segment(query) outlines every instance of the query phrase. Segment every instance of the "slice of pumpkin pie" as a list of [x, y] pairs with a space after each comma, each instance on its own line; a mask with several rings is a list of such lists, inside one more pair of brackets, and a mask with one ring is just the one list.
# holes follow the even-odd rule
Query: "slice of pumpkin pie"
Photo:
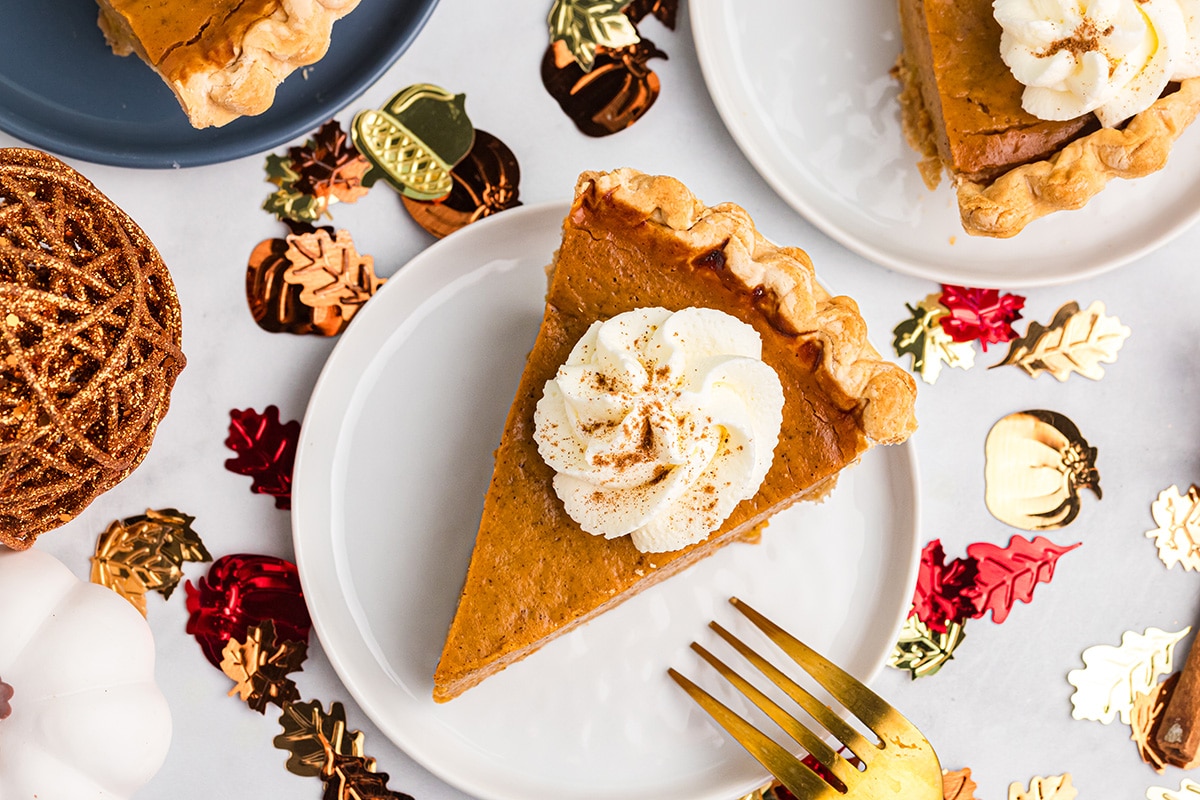
[[852, 299], [831, 296], [817, 283], [808, 254], [797, 248], [779, 248], [760, 237], [746, 211], [730, 203], [707, 208], [679, 180], [625, 170], [581, 175], [551, 272], [544, 317], [505, 425], [466, 580], [434, 679], [434, 700], [447, 701], [562, 634], [734, 541], [751, 537], [771, 516], [801, 500], [822, 498], [840, 473], [874, 443], [901, 443], [914, 429], [915, 383], [906, 372], [880, 358], [867, 342], [865, 325]]
[[324, 56], [329, 46], [333, 22], [354, 10], [359, 0], [99, 0], [98, 23], [114, 53], [123, 56], [134, 53], [159, 74], [175, 94], [193, 127], [221, 126], [242, 115], [261, 114], [273, 104], [276, 87], [295, 69], [315, 63]]

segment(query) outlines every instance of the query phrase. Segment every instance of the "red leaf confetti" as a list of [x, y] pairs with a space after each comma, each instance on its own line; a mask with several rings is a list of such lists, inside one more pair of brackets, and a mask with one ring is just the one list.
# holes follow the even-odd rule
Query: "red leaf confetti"
[[189, 581], [185, 584], [187, 609], [190, 614], [185, 631], [195, 637], [209, 661], [220, 669], [223, 648], [231, 637], [244, 643], [249, 628], [270, 620], [279, 641], [307, 643], [311, 626], [295, 564], [272, 556], [245, 554], [223, 556], [212, 563], [207, 578], [200, 578], [198, 588]]
[[978, 289], [943, 284], [940, 302], [950, 313], [940, 319], [943, 330], [956, 342], [969, 342], [978, 339], [985, 352], [988, 344], [1008, 342], [1017, 337], [1011, 323], [1021, 318], [1020, 309], [1024, 307], [1025, 298], [1019, 295], [1007, 294], [1001, 295], [997, 289]]
[[278, 408], [271, 404], [260, 414], [252, 409], [230, 411], [231, 423], [225, 445], [239, 455], [225, 461], [225, 468], [235, 473], [253, 477], [251, 492], [274, 496], [276, 508], [290, 509], [292, 476], [300, 426], [298, 421], [280, 422]]
[[948, 564], [944, 563], [945, 555], [939, 539], [928, 543], [922, 552], [913, 600], [913, 614], [932, 631], [945, 634], [948, 623], [960, 622], [975, 615], [975, 606], [971, 591], [975, 584], [978, 570], [975, 558], [955, 559]]
[[970, 590], [976, 611], [974, 617], [982, 617], [991, 609], [993, 623], [1003, 623], [1016, 601], [1030, 602], [1036, 583], [1051, 581], [1058, 558], [1063, 554], [1078, 547], [1080, 543], [1060, 547], [1041, 535], [1029, 541], [1019, 536], [1013, 536], [1007, 548], [984, 542], [968, 545], [967, 555], [976, 560], [978, 573], [974, 587]]

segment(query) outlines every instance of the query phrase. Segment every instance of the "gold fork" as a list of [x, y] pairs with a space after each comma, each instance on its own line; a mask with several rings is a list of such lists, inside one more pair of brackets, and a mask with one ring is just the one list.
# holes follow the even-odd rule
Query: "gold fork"
[[799, 800], [877, 800], [885, 797], [906, 800], [942, 800], [942, 774], [935, 751], [917, 728], [870, 689], [735, 597], [729, 602], [748, 618], [827, 691], [880, 739], [878, 744], [867, 739], [831, 709], [716, 622], [709, 623], [716, 633], [766, 676], [850, 751], [860, 765], [851, 762], [702, 646], [693, 642], [693, 649], [803, 747], [833, 777], [829, 783], [806, 764], [674, 669], [667, 670], [674, 680]]

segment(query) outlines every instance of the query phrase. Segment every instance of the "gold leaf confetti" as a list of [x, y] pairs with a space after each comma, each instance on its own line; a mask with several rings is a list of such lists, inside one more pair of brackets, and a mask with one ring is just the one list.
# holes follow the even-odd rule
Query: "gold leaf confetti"
[[145, 595], [151, 591], [159, 592], [166, 600], [181, 580], [183, 561], [206, 562], [213, 560], [191, 525], [195, 518], [172, 508], [157, 510], [148, 509], [145, 514], [112, 522], [98, 538], [95, 553], [92, 559], [91, 581], [112, 589], [130, 602], [146, 617], [147, 611]]
[[300, 670], [307, 653], [307, 642], [277, 642], [273, 622], [267, 619], [262, 624], [248, 628], [245, 643], [231, 637], [223, 649], [220, 669], [236, 683], [229, 695], [237, 694], [254, 710], [264, 713], [268, 704], [282, 706], [299, 698], [297, 687], [287, 675]]
[[1161, 492], [1151, 506], [1152, 516], [1158, 528], [1145, 532], [1147, 537], [1154, 538], [1160, 559], [1168, 569], [1179, 563], [1187, 571], [1200, 570], [1200, 489], [1193, 484], [1185, 495], [1181, 495], [1177, 486], [1173, 485]]
[[547, 19], [551, 44], [560, 40], [564, 42], [583, 71], [590, 72], [595, 61], [597, 47], [617, 49], [638, 43], [640, 38], [631, 20], [623, 11], [629, 0], [555, 0]]
[[306, 703], [285, 703], [280, 720], [284, 732], [276, 736], [273, 741], [275, 747], [290, 752], [286, 765], [289, 771], [299, 776], [328, 778], [333, 775], [337, 755], [362, 757], [364, 736], [360, 731], [347, 732], [344, 707], [338, 702], [333, 702], [327, 715], [318, 700]]
[[1163, 787], [1152, 787], [1148, 789], [1146, 794], [1147, 800], [1197, 800], [1200, 796], [1200, 784], [1186, 778], [1182, 782], [1178, 790], [1173, 790]]
[[1032, 321], [1025, 335], [1013, 341], [1005, 358], [993, 366], [1016, 365], [1035, 378], [1044, 373], [1049, 373], [1060, 381], [1066, 381], [1072, 371], [1095, 381], [1103, 378], [1104, 370], [1100, 363], [1115, 363], [1119, 349], [1132, 331], [1115, 317], [1106, 316], [1104, 303], [1098, 300], [1081, 313], [1078, 303], [1072, 302], [1061, 307], [1048, 327]]
[[1085, 667], [1068, 672], [1067, 681], [1077, 689], [1070, 698], [1073, 706], [1072, 716], [1079, 720], [1096, 720], [1108, 725], [1119, 715], [1123, 723], [1129, 723], [1136, 695], [1154, 690], [1159, 676], [1173, 672], [1172, 659], [1175, 645], [1190, 631], [1190, 627], [1174, 633], [1151, 627], [1142, 634], [1126, 630], [1120, 646], [1098, 645], [1087, 648], [1081, 656]]
[[1069, 772], [1062, 775], [1033, 778], [1028, 790], [1024, 790], [1020, 784], [1015, 782], [1009, 785], [1008, 800], [1074, 800], [1078, 793], [1076, 788], [1071, 785], [1071, 776]]
[[913, 679], [936, 674], [945, 663], [953, 657], [953, 653], [966, 637], [961, 622], [948, 621], [945, 633], [933, 632], [914, 614], [907, 618], [900, 631], [899, 638], [889, 657], [888, 664], [895, 668], [909, 671]]
[[934, 384], [940, 374], [943, 363], [950, 367], [969, 369], [974, 365], [975, 350], [972, 342], [956, 342], [943, 330], [940, 320], [950, 312], [939, 302], [940, 294], [936, 293], [928, 296], [915, 306], [905, 304], [912, 316], [895, 327], [893, 345], [898, 356], [912, 355], [911, 371], [930, 384]]
[[1048, 410], [1030, 410], [1006, 415], [993, 426], [985, 440], [985, 502], [990, 513], [1002, 522], [1029, 531], [1063, 528], [1074, 520], [1081, 508], [1079, 492], [1087, 487], [1100, 498], [1099, 474], [1095, 466], [1098, 451], [1089, 445], [1073, 422], [1063, 415]]

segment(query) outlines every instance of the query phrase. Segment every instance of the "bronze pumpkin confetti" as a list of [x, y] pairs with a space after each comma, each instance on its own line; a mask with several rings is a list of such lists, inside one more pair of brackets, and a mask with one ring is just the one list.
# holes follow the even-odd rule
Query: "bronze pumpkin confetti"
[[1151, 506], [1152, 515], [1157, 528], [1145, 533], [1146, 537], [1154, 538], [1160, 560], [1169, 569], [1178, 564], [1186, 571], [1200, 570], [1200, 488], [1192, 484], [1185, 495], [1181, 495], [1177, 486], [1173, 485], [1161, 492]]
[[1131, 330], [1115, 317], [1106, 316], [1104, 304], [1098, 300], [1082, 312], [1076, 302], [1067, 303], [1057, 311], [1048, 327], [1032, 321], [1025, 335], [1011, 343], [1009, 352], [1002, 361], [993, 366], [1016, 365], [1034, 378], [1047, 372], [1061, 382], [1066, 380], [1072, 372], [1097, 381], [1105, 374], [1101, 364], [1116, 362], [1117, 354]]
[[520, 174], [517, 158], [504, 143], [490, 133], [477, 129], [473, 146], [467, 156], [450, 171], [453, 188], [446, 197], [438, 201], [420, 201], [402, 195], [403, 205], [418, 224], [437, 238], [442, 238], [475, 221], [521, 204], [518, 198]]
[[147, 509], [145, 514], [111, 522], [98, 539], [92, 560], [91, 581], [112, 589], [133, 604], [144, 617], [147, 613], [145, 594], [151, 591], [159, 592], [165, 599], [169, 598], [181, 579], [183, 561], [210, 562], [212, 558], [191, 525], [195, 518], [172, 508], [157, 510]]
[[1064, 527], [1075, 519], [1081, 508], [1080, 493], [1085, 487], [1101, 498], [1100, 477], [1096, 468], [1097, 450], [1089, 445], [1073, 422], [1062, 414], [1045, 410], [1029, 410], [1006, 415], [992, 427], [985, 442], [985, 502], [990, 513], [1002, 522], [1026, 530], [1046, 530]]
[[301, 670], [307, 654], [307, 642], [277, 641], [273, 621], [265, 620], [259, 624], [249, 627], [244, 641], [232, 637], [227, 641], [222, 653], [221, 669], [235, 684], [229, 695], [237, 694], [253, 710], [264, 713], [267, 705], [272, 704], [282, 707], [284, 703], [299, 700], [299, 693], [293, 680], [288, 677], [290, 673]]
[[450, 171], [472, 148], [475, 131], [465, 111], [465, 95], [452, 93], [440, 87], [429, 84], [416, 84], [401, 90], [381, 109], [368, 109], [356, 113], [351, 126], [353, 143], [386, 181], [404, 196], [419, 200], [434, 200], [445, 197], [453, 187]]
[[899, 358], [909, 354], [912, 358], [910, 369], [927, 383], [934, 384], [939, 376], [943, 365], [969, 370], [974, 364], [975, 351], [971, 342], [955, 342], [940, 323], [950, 312], [940, 302], [941, 294], [931, 294], [914, 306], [905, 304], [911, 317], [897, 325], [893, 332], [893, 346]]
[[252, 316], [259, 326], [268, 332], [286, 332], [299, 335], [335, 336], [344, 329], [348, 321], [339, 305], [310, 306], [300, 299], [305, 286], [285, 280], [285, 273], [294, 266], [288, 254], [292, 244], [286, 239], [266, 239], [256, 246], [249, 259], [246, 277], [246, 296]]
[[649, 59], [668, 57], [646, 38], [628, 47], [598, 53], [592, 71], [583, 72], [562, 42], [556, 42], [547, 48], [541, 64], [541, 76], [544, 87], [581, 132], [591, 137], [602, 137], [616, 133], [634, 124], [652, 107], [661, 90], [660, 79], [648, 66]]
[[280, 422], [278, 408], [271, 404], [260, 414], [252, 409], [230, 411], [231, 422], [225, 446], [237, 453], [236, 457], [225, 460], [224, 467], [235, 473], [253, 477], [251, 492], [274, 496], [276, 508], [290, 510], [292, 474], [300, 428], [299, 421]]

